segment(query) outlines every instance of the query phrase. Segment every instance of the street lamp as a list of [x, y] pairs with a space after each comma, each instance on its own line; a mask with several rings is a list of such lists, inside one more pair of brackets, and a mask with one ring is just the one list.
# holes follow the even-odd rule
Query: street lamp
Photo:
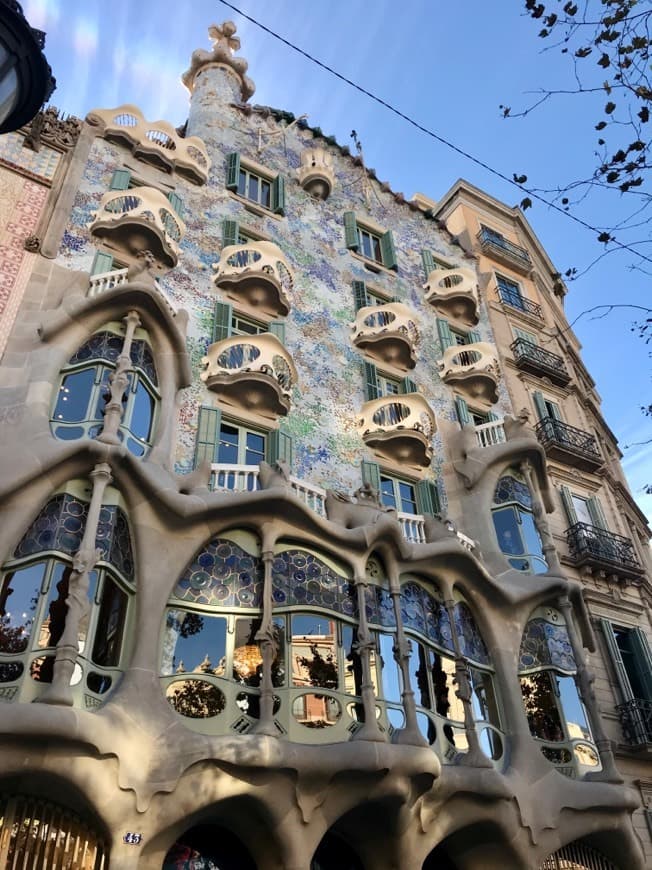
[[14, 0], [0, 0], [0, 133], [6, 133], [17, 129], [32, 120], [40, 108], [53, 92], [56, 85], [51, 69], [43, 53], [45, 42], [45, 33], [30, 27], [19, 3]]

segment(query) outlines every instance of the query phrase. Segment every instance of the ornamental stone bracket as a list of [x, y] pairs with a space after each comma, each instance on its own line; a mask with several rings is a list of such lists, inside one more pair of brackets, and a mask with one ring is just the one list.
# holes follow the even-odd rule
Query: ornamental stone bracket
[[231, 21], [226, 21], [219, 25], [211, 25], [208, 30], [208, 34], [213, 43], [212, 50], [198, 49], [192, 53], [190, 67], [182, 76], [182, 81], [192, 95], [194, 90], [197, 77], [204, 69], [212, 67], [221, 67], [231, 72], [238, 79], [244, 103], [255, 93], [255, 85], [252, 79], [247, 76], [248, 63], [244, 58], [234, 57], [234, 52], [240, 50], [240, 39], [235, 34], [237, 29], [235, 24]]
[[369, 357], [379, 363], [402, 373], [414, 368], [416, 364], [415, 348], [418, 337], [417, 327], [411, 315], [410, 309], [402, 303], [391, 303], [383, 305], [365, 306], [359, 310], [352, 328], [352, 343]]
[[417, 393], [410, 393], [383, 397], [364, 403], [358, 423], [365, 444], [373, 450], [380, 458], [402, 466], [420, 471], [430, 465], [432, 458], [432, 438], [436, 430], [436, 424], [433, 412], [424, 397]]
[[426, 301], [442, 316], [459, 320], [468, 325], [475, 325], [479, 322], [478, 303], [477, 277], [474, 271], [466, 267], [459, 267], [451, 269], [437, 269], [430, 272], [427, 281], [423, 286]]
[[264, 315], [272, 318], [285, 317], [289, 313], [291, 297], [294, 285], [293, 273], [281, 251], [273, 242], [260, 241], [239, 245], [231, 245], [223, 248], [219, 262], [214, 267], [217, 271], [212, 281], [229, 299], [246, 306], [254, 315]]

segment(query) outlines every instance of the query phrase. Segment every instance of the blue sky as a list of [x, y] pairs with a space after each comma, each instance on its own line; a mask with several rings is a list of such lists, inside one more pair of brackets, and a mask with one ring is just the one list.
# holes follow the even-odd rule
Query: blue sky
[[[539, 27], [521, 12], [523, 3], [469, 1], [456, 4], [406, 0], [400, 5], [384, 0], [314, 0], [310, 3], [285, 0], [244, 0], [234, 5], [451, 142], [510, 177], [524, 171], [534, 187], [551, 187], [589, 172], [597, 135], [592, 127], [602, 115], [604, 96], [562, 97], [521, 120], [503, 121], [498, 105], [524, 106], [540, 86], [567, 87], [573, 83], [567, 61], [555, 51], [541, 52], [544, 43], [535, 36]], [[257, 91], [251, 101], [291, 110], [346, 144], [354, 127], [363, 143], [366, 164], [408, 197], [418, 190], [436, 200], [461, 176], [511, 205], [523, 198], [518, 190], [418, 131], [240, 17], [218, 0], [172, 3], [167, 0], [24, 0], [23, 7], [32, 25], [47, 31], [46, 53], [59, 83], [51, 103], [82, 118], [91, 110], [135, 102], [149, 120], [165, 119], [177, 126], [187, 118], [188, 95], [180, 80], [194, 48], [210, 47], [207, 25], [234, 19]], [[598, 386], [606, 419], [620, 441], [625, 470], [638, 503], [652, 517], [652, 497], [641, 494], [644, 483], [652, 481], [652, 447], [642, 443], [652, 435], [652, 426], [640, 412], [640, 405], [650, 403], [650, 361], [647, 348], [630, 330], [637, 313], [619, 309], [602, 318], [583, 316], [574, 328], [583, 345], [583, 357]], [[621, 252], [604, 257], [588, 274], [571, 283], [566, 309], [570, 321], [592, 306], [611, 303], [649, 305], [649, 276], [631, 268], [632, 256]], [[541, 204], [526, 214], [560, 272], [572, 265], [582, 269], [604, 250], [591, 233]], [[613, 194], [584, 204], [578, 215], [594, 225], [611, 225], [624, 204]]]

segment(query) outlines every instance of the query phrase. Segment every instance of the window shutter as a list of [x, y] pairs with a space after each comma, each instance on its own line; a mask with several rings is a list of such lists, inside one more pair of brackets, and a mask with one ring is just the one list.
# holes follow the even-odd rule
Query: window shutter
[[240, 168], [240, 157], [239, 153], [235, 152], [227, 155], [226, 189], [236, 191], [238, 187]]
[[558, 404], [549, 400], [548, 401], [548, 405], [550, 409], [553, 419], [561, 421], [562, 419], [561, 412]]
[[268, 331], [273, 335], [283, 344], [285, 344], [285, 322], [280, 320], [278, 320], [269, 322]]
[[457, 396], [455, 399], [455, 403], [458, 420], [462, 426], [468, 425], [471, 421], [471, 419], [466, 401], [461, 397]]
[[635, 628], [630, 631], [631, 645], [635, 655], [634, 658], [641, 684], [644, 688], [645, 692], [645, 698], [641, 700], [652, 701], [652, 657], [646, 635], [640, 628]]
[[224, 219], [222, 225], [222, 247], [237, 245], [239, 237], [239, 225], [237, 221], [228, 219]]
[[359, 241], [358, 237], [356, 217], [354, 211], [348, 211], [344, 213], [345, 244], [347, 248], [357, 251], [359, 247]]
[[364, 361], [365, 387], [365, 393], [367, 401], [379, 398], [380, 394], [380, 389], [378, 381], [377, 372], [375, 365]]
[[600, 621], [602, 630], [618, 682], [622, 697], [625, 702], [631, 700], [634, 696], [631, 686], [613, 630], [612, 624], [607, 619], [601, 618]]
[[370, 461], [364, 460], [361, 463], [361, 470], [363, 483], [368, 484], [376, 491], [380, 493], [380, 467], [378, 463]]
[[173, 192], [169, 192], [167, 197], [174, 210], [179, 217], [183, 219], [183, 204], [182, 199], [177, 193]]
[[474, 330], [468, 332], [467, 339], [467, 344], [472, 344], [479, 343], [481, 340], [480, 332]]
[[110, 190], [128, 190], [131, 177], [131, 171], [124, 169], [114, 170], [109, 187]]
[[271, 191], [271, 204], [272, 210], [275, 214], [284, 215], [286, 202], [285, 195], [285, 180], [283, 175], [279, 174], [272, 182]]
[[294, 444], [294, 439], [292, 435], [279, 429], [271, 431], [267, 436], [267, 461], [271, 464], [280, 460], [286, 461], [291, 469], [293, 464]]
[[548, 416], [548, 411], [544, 400], [543, 395], [540, 391], [534, 391], [532, 395], [536, 411], [538, 415], [540, 420], [545, 420]]
[[441, 512], [441, 500], [438, 486], [434, 481], [422, 480], [417, 483], [415, 488], [416, 494], [417, 511], [421, 514], [433, 516], [440, 516]]
[[399, 383], [399, 391], [401, 394], [416, 393], [417, 391], [417, 387], [415, 381], [408, 377], [406, 377]]
[[608, 526], [606, 520], [599, 497], [593, 497], [587, 499], [587, 505], [593, 524], [600, 529], [608, 530]]
[[531, 332], [523, 330], [517, 327], [513, 327], [516, 337], [535, 345], [537, 345], [537, 336]]
[[398, 266], [394, 241], [392, 231], [390, 229], [380, 237], [380, 246], [383, 265], [388, 269], [397, 270]]
[[500, 417], [493, 412], [489, 411], [487, 415], [487, 421], [490, 422], [495, 422], [499, 421]]
[[365, 307], [369, 305], [369, 299], [367, 294], [365, 281], [354, 280], [352, 284], [354, 295], [356, 311], [360, 310], [360, 308]]
[[578, 522], [578, 518], [574, 506], [571, 491], [567, 486], [562, 485], [560, 488], [561, 499], [570, 524], [573, 525]]
[[390, 300], [394, 303], [403, 303], [403, 300], [401, 296], [393, 296]]
[[195, 468], [207, 460], [211, 463], [215, 461], [219, 439], [221, 416], [221, 409], [214, 407], [200, 406], [199, 411], [195, 448], [194, 463]]
[[436, 265], [435, 260], [432, 254], [429, 250], [422, 250], [421, 253], [422, 262], [424, 270], [426, 281], [428, 278], [430, 273], [436, 269]]
[[437, 327], [442, 353], [449, 347], [453, 346], [455, 343], [447, 320], [443, 318], [436, 318]]
[[212, 339], [213, 343], [220, 341], [230, 336], [231, 329], [232, 305], [217, 301], [215, 304], [215, 310]]
[[93, 275], [101, 274], [112, 271], [113, 267], [113, 256], [103, 252], [96, 252], [91, 269], [90, 274]]

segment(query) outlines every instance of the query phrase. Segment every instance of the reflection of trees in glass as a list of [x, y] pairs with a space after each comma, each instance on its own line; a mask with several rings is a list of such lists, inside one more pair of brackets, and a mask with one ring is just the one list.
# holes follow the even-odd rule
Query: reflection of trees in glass
[[309, 648], [312, 657], [300, 656], [298, 660], [302, 667], [306, 669], [308, 673], [309, 684], [316, 687], [334, 689], [338, 689], [338, 676], [337, 665], [334, 659], [333, 653], [329, 652], [325, 657], [321, 655], [317, 644], [310, 644]]
[[225, 698], [223, 694], [217, 687], [200, 680], [187, 680], [173, 684], [168, 688], [167, 697], [169, 702], [179, 714], [191, 718], [208, 718], [218, 715], [225, 707]]
[[531, 734], [538, 738], [553, 741], [564, 741], [564, 734], [551, 675], [546, 672], [537, 672], [520, 678], [524, 706]]
[[12, 626], [10, 623], [10, 617], [5, 615], [0, 618], [0, 651], [8, 653], [20, 653], [25, 650], [28, 642], [29, 635], [24, 625]]

